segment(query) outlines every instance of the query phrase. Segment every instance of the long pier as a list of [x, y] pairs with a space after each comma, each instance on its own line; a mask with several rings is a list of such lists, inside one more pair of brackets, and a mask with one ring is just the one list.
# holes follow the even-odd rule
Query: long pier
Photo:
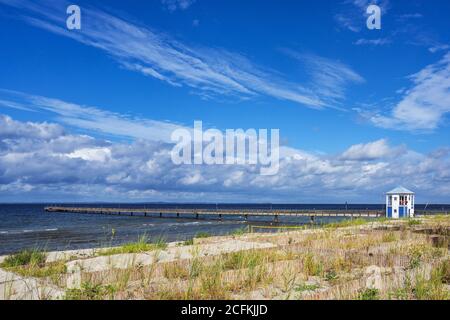
[[100, 207], [74, 207], [52, 206], [44, 209], [46, 212], [61, 213], [96, 214], [113, 215], [119, 215], [159, 217], [194, 217], [198, 219], [200, 215], [205, 216], [216, 216], [221, 220], [223, 216], [239, 216], [243, 217], [247, 220], [251, 216], [257, 216], [261, 217], [272, 216], [276, 222], [280, 216], [287, 217], [309, 217], [313, 220], [316, 217], [368, 217], [375, 218], [385, 216], [384, 210], [296, 210], [290, 209], [286, 210], [274, 209], [207, 209], [169, 208], [122, 208]]

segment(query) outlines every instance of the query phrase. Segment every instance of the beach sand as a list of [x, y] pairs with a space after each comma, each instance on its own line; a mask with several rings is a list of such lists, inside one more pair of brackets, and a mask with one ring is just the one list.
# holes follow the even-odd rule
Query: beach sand
[[[252, 233], [217, 237], [199, 238], [187, 243], [175, 242], [146, 251], [130, 252], [117, 248], [112, 251], [106, 248], [50, 252], [46, 253], [45, 262], [36, 268], [25, 267], [0, 269], [0, 299], [243, 299], [347, 299], [370, 298], [393, 299], [420, 299], [428, 296], [417, 296], [417, 285], [428, 287], [429, 299], [449, 299], [450, 293], [448, 284], [450, 272], [448, 243], [450, 220], [446, 215], [408, 220], [389, 221], [385, 220], [355, 220], [319, 228], [272, 233]], [[4, 261], [6, 257], [0, 257], [0, 263]], [[53, 266], [58, 272], [50, 271]]]

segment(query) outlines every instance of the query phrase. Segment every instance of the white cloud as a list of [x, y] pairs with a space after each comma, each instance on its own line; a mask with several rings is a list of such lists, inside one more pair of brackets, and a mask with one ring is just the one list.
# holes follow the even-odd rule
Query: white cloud
[[329, 107], [338, 105], [340, 99], [345, 98], [345, 89], [351, 84], [359, 84], [365, 82], [364, 78], [350, 67], [338, 61], [311, 54], [301, 54], [292, 50], [287, 49], [283, 49], [283, 52], [305, 64], [308, 71], [311, 75], [313, 84], [314, 92], [321, 96]]
[[108, 160], [111, 156], [111, 150], [108, 148], [101, 148], [95, 147], [97, 148], [82, 148], [78, 149], [73, 152], [66, 155], [70, 158], [79, 158], [88, 161], [95, 161], [104, 162]]
[[[383, 201], [382, 193], [398, 184], [404, 184], [418, 192], [423, 200], [426, 194], [432, 200], [448, 198], [450, 175], [450, 153], [445, 148], [428, 155], [419, 154], [403, 147], [389, 146], [386, 141], [382, 140], [351, 146], [341, 154], [334, 156], [313, 154], [292, 148], [282, 147], [279, 173], [274, 176], [261, 176], [256, 168], [250, 166], [216, 165], [177, 166], [170, 161], [170, 151], [173, 145], [154, 141], [135, 140], [130, 142], [110, 142], [86, 136], [67, 133], [61, 126], [55, 124], [17, 121], [5, 116], [0, 116], [0, 127], [7, 123], [10, 130], [0, 131], [0, 200], [18, 199], [43, 201], [55, 199], [97, 201], [104, 200], [125, 201], [240, 201], [315, 202], [358, 201]], [[10, 135], [11, 129], [18, 134]]]
[[353, 44], [358, 45], [368, 45], [379, 46], [391, 43], [391, 42], [392, 41], [387, 38], [370, 39], [366, 39], [360, 38], [362, 39], [359, 39]]
[[444, 51], [450, 49], [450, 46], [445, 44], [436, 44], [434, 45], [428, 49], [431, 53], [435, 53], [440, 51]]
[[404, 14], [398, 15], [398, 18], [402, 20], [409, 19], [418, 19], [423, 17], [423, 15], [419, 13], [412, 13], [408, 14]]
[[376, 141], [364, 144], [358, 144], [352, 146], [342, 154], [341, 159], [348, 160], [355, 160], [360, 161], [375, 160], [386, 157], [394, 155], [394, 149], [390, 148], [386, 140], [382, 139]]
[[429, 65], [417, 73], [409, 77], [414, 85], [406, 91], [401, 101], [396, 104], [389, 115], [384, 115], [379, 113], [373, 114], [366, 112], [361, 113], [374, 124], [380, 127], [401, 130], [432, 130], [437, 128], [442, 122], [450, 111], [450, 53], [447, 53], [439, 62]]
[[[5, 102], [4, 106], [14, 107], [15, 104], [26, 105], [29, 110], [52, 113], [59, 122], [75, 127], [117, 137], [139, 139], [143, 139], [155, 141], [171, 142], [170, 136], [174, 130], [183, 127], [169, 122], [135, 118], [104, 110], [97, 107], [78, 105], [80, 104], [66, 102], [61, 100], [0, 89], [0, 94], [2, 94]], [[8, 130], [8, 125], [3, 128], [0, 128], [0, 132]]]
[[29, 1], [10, 0], [10, 1], [0, 0], [1, 3], [15, 7], [21, 10], [21, 16], [24, 20], [32, 25], [72, 39], [89, 46], [101, 49], [116, 59], [121, 66], [132, 71], [136, 71], [176, 86], [184, 85], [193, 88], [195, 93], [203, 97], [227, 96], [242, 99], [253, 98], [259, 96], [268, 96], [278, 99], [291, 101], [312, 108], [323, 108], [325, 104], [320, 95], [315, 93], [303, 86], [287, 80], [277, 72], [257, 65], [242, 55], [214, 48], [208, 48], [200, 46], [188, 46], [168, 35], [144, 26], [129, 22], [99, 10], [87, 7], [83, 8], [83, 26], [81, 32], [73, 32], [65, 28], [65, 16], [60, 14], [59, 8], [63, 8], [67, 3], [63, 1], [51, 2], [44, 1], [37, 3]]
[[185, 10], [190, 7], [190, 6], [196, 2], [196, 0], [161, 0], [162, 3], [168, 10], [172, 12], [178, 10]]

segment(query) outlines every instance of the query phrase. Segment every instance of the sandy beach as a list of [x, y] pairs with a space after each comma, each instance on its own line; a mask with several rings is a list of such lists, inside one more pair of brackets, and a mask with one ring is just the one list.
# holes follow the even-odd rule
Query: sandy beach
[[267, 233], [246, 233], [217, 237], [197, 237], [190, 241], [153, 244], [136, 243], [121, 247], [48, 252], [37, 265], [9, 265], [7, 256], [0, 257], [0, 299], [342, 299], [449, 299], [449, 237], [450, 219], [447, 215], [398, 221], [376, 220], [350, 220], [317, 228], [302, 230], [291, 229], [287, 232]]

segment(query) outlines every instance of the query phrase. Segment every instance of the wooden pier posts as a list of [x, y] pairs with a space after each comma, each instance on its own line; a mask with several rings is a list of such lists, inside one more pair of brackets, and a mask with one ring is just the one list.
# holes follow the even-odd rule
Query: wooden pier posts
[[273, 222], [279, 222], [279, 216], [300, 217], [310, 217], [311, 223], [314, 223], [314, 217], [377, 217], [385, 215], [383, 211], [367, 210], [295, 210], [256, 210], [246, 209], [248, 210], [222, 209], [211, 210], [198, 208], [188, 209], [178, 208], [174, 209], [158, 208], [106, 208], [94, 207], [90, 208], [86, 207], [47, 207], [43, 209], [47, 212], [60, 212], [71, 213], [116, 215], [139, 216], [143, 216], [147, 217], [155, 215], [163, 219], [163, 213], [167, 213], [171, 217], [175, 217], [180, 218], [184, 215], [197, 219], [199, 219], [200, 214], [207, 216], [218, 216], [221, 221], [226, 215], [235, 216], [239, 216], [248, 221], [249, 216], [262, 216], [268, 218], [273, 217]]

